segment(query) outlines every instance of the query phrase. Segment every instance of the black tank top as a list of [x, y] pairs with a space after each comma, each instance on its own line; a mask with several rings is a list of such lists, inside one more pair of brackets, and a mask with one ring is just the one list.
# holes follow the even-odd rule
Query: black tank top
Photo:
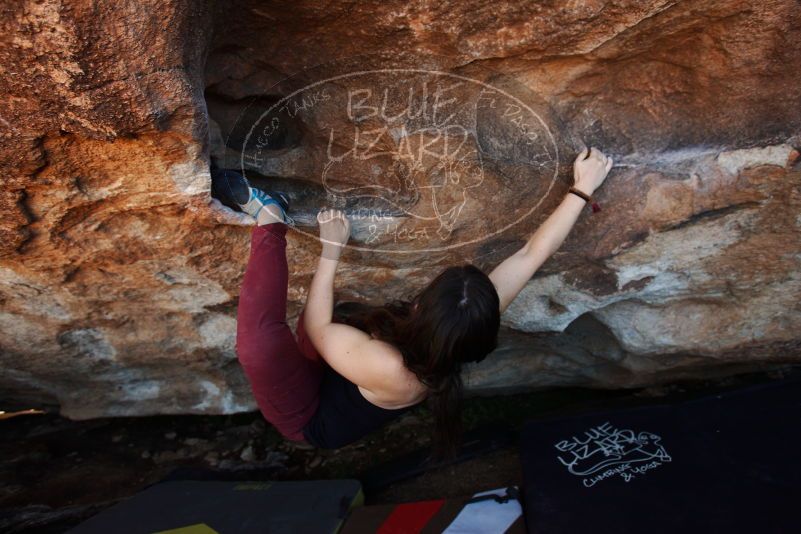
[[333, 370], [330, 366], [326, 366], [320, 389], [319, 406], [314, 415], [304, 428], [303, 433], [308, 442], [318, 448], [332, 449], [344, 446], [380, 428], [412, 408], [413, 406], [397, 409], [387, 409], [376, 406], [363, 397], [357, 386]]

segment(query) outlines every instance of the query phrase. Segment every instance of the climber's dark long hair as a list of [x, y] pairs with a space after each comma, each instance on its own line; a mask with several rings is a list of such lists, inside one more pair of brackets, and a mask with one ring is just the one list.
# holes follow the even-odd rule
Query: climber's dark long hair
[[358, 328], [396, 346], [402, 354], [405, 364], [430, 391], [429, 401], [434, 417], [434, 451], [438, 458], [451, 457], [458, 451], [461, 435], [461, 418], [462, 384], [460, 373], [463, 363], [480, 361], [497, 346], [497, 339], [500, 322], [499, 298], [496, 289], [486, 274], [470, 263], [445, 269], [410, 301], [396, 300], [382, 306], [375, 306], [354, 302], [344, 302], [337, 305], [334, 311], [335, 320]]

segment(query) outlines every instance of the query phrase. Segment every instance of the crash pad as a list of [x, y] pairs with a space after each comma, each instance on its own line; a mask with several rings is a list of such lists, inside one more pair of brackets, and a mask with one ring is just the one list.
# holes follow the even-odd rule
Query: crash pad
[[76, 534], [148, 534], [164, 532], [187, 534], [209, 534], [285, 533], [332, 534], [339, 529], [351, 506], [360, 505], [362, 501], [361, 484], [355, 480], [332, 480], [264, 482], [218, 481], [169, 481], [156, 484], [87, 520], [70, 532]]
[[801, 532], [801, 379], [795, 378], [751, 386], [682, 402], [598, 412], [578, 416], [531, 421], [525, 425], [520, 439], [525, 515], [530, 533], [650, 533], [704, 532], [708, 533]]

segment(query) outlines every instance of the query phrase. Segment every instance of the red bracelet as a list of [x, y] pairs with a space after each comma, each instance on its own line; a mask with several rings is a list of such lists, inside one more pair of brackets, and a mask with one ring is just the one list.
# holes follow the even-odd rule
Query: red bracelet
[[[591, 197], [585, 193], [577, 189], [573, 186], [569, 187], [569, 192], [577, 195], [583, 199], [587, 202], [591, 202]], [[600, 205], [596, 202], [592, 202], [591, 207], [592, 205], [592, 212], [595, 213], [601, 210]]]

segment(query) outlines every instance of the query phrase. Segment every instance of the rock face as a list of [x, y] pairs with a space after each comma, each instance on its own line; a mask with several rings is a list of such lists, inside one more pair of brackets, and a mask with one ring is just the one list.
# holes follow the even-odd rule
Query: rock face
[[209, 163], [240, 169], [253, 181], [289, 191], [300, 227], [288, 234], [290, 325], [302, 307], [319, 250], [310, 221], [323, 203], [344, 208], [353, 218], [354, 236], [338, 279], [338, 298], [378, 301], [410, 297], [446, 266], [469, 261], [488, 271], [523, 243], [560, 202], [572, 181], [572, 160], [583, 145], [600, 147], [617, 163], [595, 196], [603, 210], [584, 212], [560, 250], [545, 263], [504, 315], [501, 347], [483, 363], [468, 370], [467, 383], [476, 393], [562, 385], [625, 387], [801, 362], [801, 75], [795, 58], [801, 46], [801, 12], [794, 0], [690, 2], [628, 0], [499, 4], [485, 0], [438, 2], [228, 2], [210, 5], [184, 0], [96, 3], [23, 0], [1, 7], [0, 201], [0, 397], [16, 402], [58, 405], [69, 418], [166, 413], [231, 413], [256, 407], [234, 354], [235, 314], [252, 221], [209, 197]]

